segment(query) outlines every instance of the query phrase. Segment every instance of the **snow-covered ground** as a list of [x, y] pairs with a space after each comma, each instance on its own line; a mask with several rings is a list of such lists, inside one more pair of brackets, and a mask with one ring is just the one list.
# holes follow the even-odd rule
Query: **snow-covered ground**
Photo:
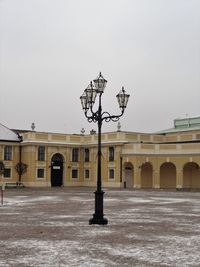
[[105, 216], [109, 222], [107, 226], [89, 225], [88, 222], [94, 212], [94, 195], [92, 189], [80, 188], [63, 188], [49, 189], [30, 189], [6, 190], [4, 196], [4, 205], [0, 207], [0, 267], [46, 267], [83, 266], [90, 267], [129, 266], [140, 267], [163, 266], [182, 267], [187, 266], [200, 267], [200, 193], [153, 190], [106, 190], [104, 201], [104, 208]]

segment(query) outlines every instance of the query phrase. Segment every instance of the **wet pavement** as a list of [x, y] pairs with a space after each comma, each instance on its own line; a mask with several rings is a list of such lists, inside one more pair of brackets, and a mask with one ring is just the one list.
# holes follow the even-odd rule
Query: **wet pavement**
[[200, 266], [200, 192], [187, 192], [163, 190], [135, 190], [105, 189], [104, 202], [104, 210], [105, 216], [108, 220], [108, 225], [104, 226], [94, 225], [89, 225], [89, 220], [94, 212], [94, 188], [25, 188], [23, 189], [7, 189], [4, 193], [4, 205], [0, 207], [0, 267], [44, 267], [85, 266], [89, 267], [130, 266], [138, 267], [165, 266], [181, 267], [188, 266]]

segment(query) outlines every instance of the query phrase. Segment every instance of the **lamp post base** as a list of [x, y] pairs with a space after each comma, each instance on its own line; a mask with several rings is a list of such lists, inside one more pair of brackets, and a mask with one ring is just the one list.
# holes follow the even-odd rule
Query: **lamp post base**
[[103, 217], [99, 218], [101, 217], [96, 217], [95, 214], [93, 214], [93, 218], [90, 219], [89, 222], [90, 225], [94, 224], [103, 225], [107, 225], [108, 224], [108, 220], [105, 218]]
[[90, 226], [92, 224], [107, 225], [108, 223], [108, 221], [105, 217], [104, 219], [103, 208], [103, 198], [104, 192], [102, 191], [98, 191], [94, 192], [95, 194], [95, 213], [93, 215], [93, 219], [92, 217], [89, 221]]

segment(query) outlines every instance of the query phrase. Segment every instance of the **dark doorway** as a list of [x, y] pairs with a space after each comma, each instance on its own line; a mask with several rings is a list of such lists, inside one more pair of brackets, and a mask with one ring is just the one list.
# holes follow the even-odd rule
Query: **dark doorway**
[[57, 186], [62, 186], [63, 184], [63, 156], [61, 154], [57, 153], [55, 154], [54, 154], [51, 160], [51, 185], [52, 187]]

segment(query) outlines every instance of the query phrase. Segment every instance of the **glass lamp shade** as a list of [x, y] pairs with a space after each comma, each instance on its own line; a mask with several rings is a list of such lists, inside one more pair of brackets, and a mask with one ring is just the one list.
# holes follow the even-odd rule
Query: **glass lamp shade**
[[105, 79], [104, 78], [101, 73], [101, 71], [99, 75], [96, 79], [93, 80], [93, 81], [98, 93], [103, 93], [107, 83], [107, 80]]
[[124, 87], [122, 87], [122, 90], [116, 95], [119, 105], [119, 106], [121, 109], [125, 109], [127, 105], [128, 101], [130, 95], [125, 93]]
[[89, 104], [87, 100], [87, 98], [85, 93], [85, 91], [81, 97], [80, 96], [81, 103], [83, 110], [87, 111], [89, 108]]
[[97, 89], [95, 88], [94, 87], [91, 81], [90, 83], [86, 89], [85, 88], [85, 93], [87, 101], [89, 105], [93, 105], [95, 101], [97, 94]]

